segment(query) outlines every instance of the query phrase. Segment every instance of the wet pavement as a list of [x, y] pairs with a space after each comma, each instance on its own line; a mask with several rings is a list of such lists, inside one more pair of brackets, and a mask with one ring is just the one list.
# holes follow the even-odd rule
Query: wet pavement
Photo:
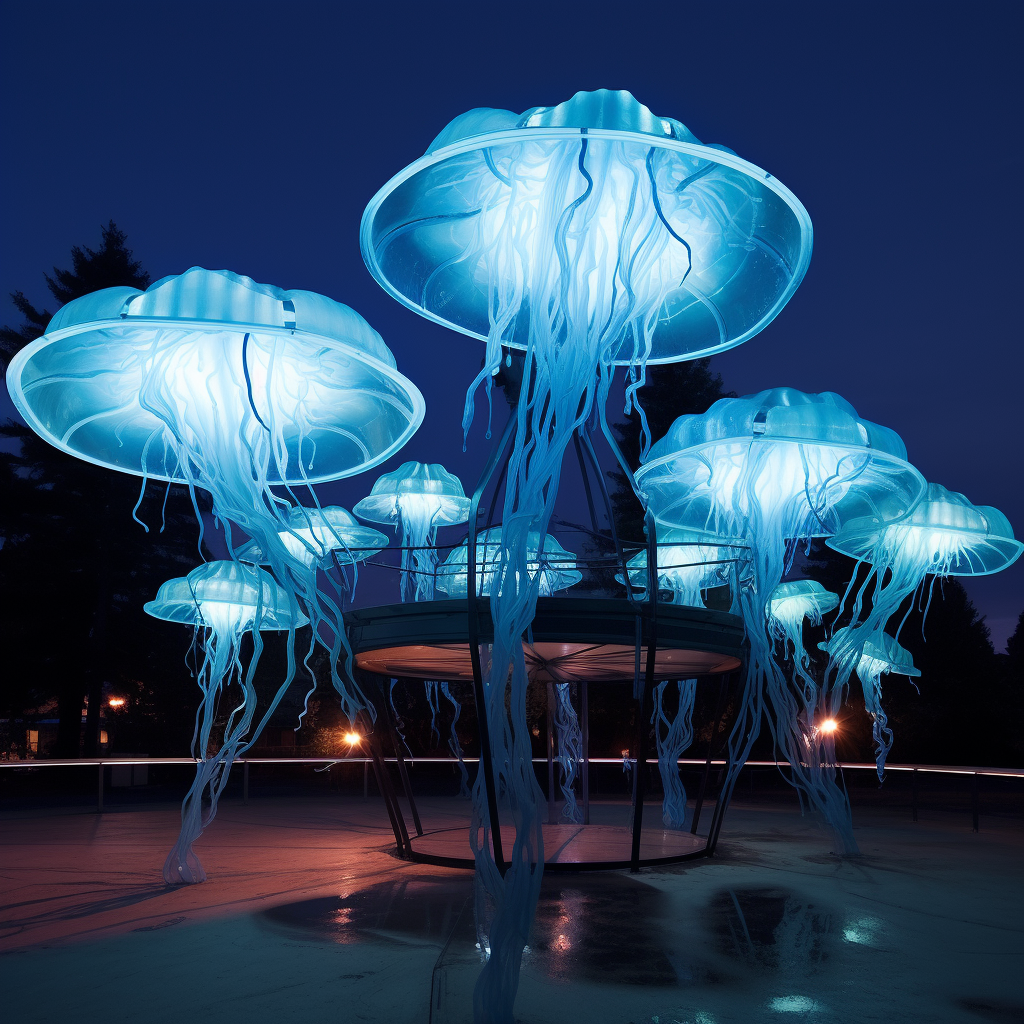
[[[81, 816], [4, 819], [0, 850], [4, 903], [0, 917], [0, 983], [12, 1021], [179, 1021], [364, 1021], [468, 1024], [472, 988], [484, 955], [477, 940], [470, 873], [396, 861], [388, 852], [387, 829], [373, 805], [281, 802], [227, 808], [204, 841], [210, 883], [172, 890], [159, 884], [159, 851], [174, 827], [165, 810], [125, 812], [105, 822]], [[832, 857], [827, 835], [793, 808], [740, 806], [731, 811], [716, 859], [642, 871], [547, 875], [523, 969], [516, 1017], [525, 1024], [767, 1024], [771, 1022], [1024, 1022], [1024, 822], [992, 819], [978, 836], [953, 817], [913, 823], [893, 811], [863, 813], [856, 829], [865, 855], [853, 861]], [[437, 821], [450, 811], [441, 801], [430, 812]]]

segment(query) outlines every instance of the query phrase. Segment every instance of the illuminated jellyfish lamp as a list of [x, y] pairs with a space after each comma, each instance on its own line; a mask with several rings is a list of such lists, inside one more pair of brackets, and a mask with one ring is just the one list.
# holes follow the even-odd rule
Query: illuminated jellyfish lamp
[[889, 634], [883, 632], [867, 640], [856, 627], [845, 626], [839, 629], [828, 641], [819, 643], [819, 648], [833, 658], [856, 647], [856, 661], [855, 670], [861, 683], [867, 709], [872, 717], [872, 729], [876, 752], [877, 773], [880, 781], [884, 778], [885, 759], [894, 739], [881, 703], [881, 676], [885, 674], [902, 675], [911, 678], [921, 677], [920, 670], [914, 666], [912, 655]]
[[846, 632], [838, 631], [829, 644], [829, 671], [839, 687], [845, 686], [854, 670], [861, 679], [866, 704], [875, 721], [876, 762], [880, 778], [884, 773], [884, 761], [893, 738], [881, 709], [881, 695], [874, 676], [869, 673], [867, 683], [859, 668], [865, 643], [878, 647], [885, 642], [887, 623], [908, 597], [924, 586], [929, 578], [990, 575], [1009, 567], [1019, 558], [1024, 545], [1015, 538], [1009, 522], [999, 510], [989, 506], [976, 506], [963, 495], [931, 482], [922, 500], [908, 514], [890, 523], [877, 514], [852, 519], [826, 543], [835, 550], [870, 566], [869, 572], [856, 593], [852, 615], [858, 619], [865, 593], [871, 592], [871, 607], [864, 619]]
[[840, 596], [827, 590], [816, 580], [801, 579], [782, 583], [775, 587], [770, 596], [768, 604], [768, 618], [769, 630], [775, 639], [792, 647], [794, 651], [794, 662], [806, 664], [806, 654], [803, 644], [803, 628], [805, 621], [812, 625], [821, 625], [824, 615], [838, 607]]
[[[291, 555], [311, 569], [336, 562], [340, 565], [354, 564], [366, 560], [388, 545], [387, 536], [358, 522], [348, 510], [339, 506], [308, 507], [294, 506], [288, 512], [278, 533], [281, 543]], [[267, 553], [254, 540], [238, 549], [238, 558], [264, 565], [268, 563]]]
[[[530, 534], [527, 558], [527, 570], [531, 584], [536, 581], [539, 596], [549, 596], [579, 583], [583, 577], [576, 567], [576, 556], [564, 549], [552, 535], [545, 534], [542, 545], [539, 531]], [[501, 544], [501, 527], [492, 527], [477, 534], [476, 580], [477, 596], [490, 596], [498, 579]], [[435, 587], [438, 591], [448, 597], [466, 597], [468, 593], [468, 541], [451, 551], [437, 570]]]
[[[170, 884], [203, 882], [207, 876], [192, 846], [216, 813], [218, 801], [227, 783], [233, 761], [248, 748], [275, 709], [284, 691], [280, 689], [253, 737], [248, 737], [256, 709], [255, 672], [262, 648], [260, 631], [293, 631], [310, 621], [298, 608], [294, 598], [261, 569], [235, 561], [214, 561], [196, 568], [185, 577], [172, 579], [161, 585], [155, 599], [145, 604], [144, 611], [155, 618], [188, 625], [203, 632], [202, 659], [196, 677], [203, 695], [193, 738], [193, 755], [197, 761], [196, 776], [182, 806], [181, 834], [163, 866], [163, 878]], [[211, 735], [223, 691], [233, 680], [240, 686], [244, 700], [230, 711], [219, 749], [211, 749]], [[242, 667], [241, 646], [243, 637], [251, 631], [255, 643], [247, 669]], [[210, 803], [204, 814], [204, 793]]]
[[[926, 489], [922, 476], [907, 460], [905, 447], [896, 432], [861, 418], [850, 404], [834, 393], [809, 394], [790, 388], [777, 388], [744, 397], [720, 399], [705, 414], [681, 416], [647, 454], [635, 478], [658, 522], [671, 527], [706, 531], [744, 539], [750, 544], [752, 585], [739, 593], [750, 649], [741, 713], [729, 742], [732, 764], [743, 764], [758, 733], [765, 698], [773, 710], [768, 719], [778, 748], [790, 767], [790, 780], [832, 827], [843, 852], [856, 853], [848, 801], [831, 765], [806, 756], [806, 729], [829, 701], [808, 675], [800, 692], [795, 694], [774, 659], [770, 598], [792, 563], [797, 543], [832, 535], [853, 518], [872, 514], [884, 522], [898, 519], [912, 509]], [[736, 784], [733, 771], [726, 787]]]
[[[739, 345], [765, 327], [790, 299], [806, 272], [811, 252], [811, 221], [797, 199], [774, 177], [721, 146], [702, 144], [680, 121], [655, 114], [625, 91], [579, 92], [566, 102], [523, 112], [478, 108], [457, 117], [437, 136], [424, 156], [395, 175], [372, 199], [363, 216], [360, 247], [371, 274], [393, 297], [424, 317], [486, 342], [485, 362], [468, 389], [463, 427], [473, 424], [475, 391], [483, 383], [487, 390], [511, 347], [524, 351], [523, 399], [517, 404], [502, 514], [502, 581], [489, 597], [497, 629], [491, 651], [492, 681], [484, 714], [496, 744], [473, 794], [484, 828], [471, 839], [480, 859], [480, 879], [494, 906], [493, 925], [487, 929], [492, 954], [483, 970], [476, 1000], [496, 1021], [511, 1022], [519, 961], [528, 936], [544, 860], [539, 788], [530, 765], [514, 752], [527, 749], [526, 666], [519, 636], [535, 612], [537, 589], [527, 585], [530, 535], [549, 529], [565, 448], [594, 412], [613, 446], [605, 412], [615, 366], [628, 367], [627, 410], [644, 380], [646, 364], [698, 358]], [[504, 791], [518, 808], [515, 846], [506, 869], [491, 855], [488, 834], [498, 827], [492, 794]]]
[[433, 596], [434, 582], [433, 575], [437, 563], [436, 532], [439, 527], [467, 522], [471, 500], [466, 497], [461, 481], [441, 465], [406, 462], [396, 470], [377, 478], [370, 494], [359, 501], [354, 508], [355, 514], [364, 520], [393, 526], [401, 532], [402, 566], [401, 587], [403, 600], [430, 600]]
[[[658, 531], [658, 589], [670, 592], [672, 603], [701, 607], [705, 604], [701, 592], [726, 585], [735, 566], [737, 578], [745, 572], [746, 552], [744, 546], [715, 535], [689, 529], [668, 528]], [[627, 562], [631, 586], [641, 594], [645, 592], [648, 580], [647, 565], [647, 550], [643, 549]], [[616, 582], [624, 583], [623, 574], [616, 574]]]
[[235, 525], [260, 545], [277, 580], [293, 591], [314, 620], [333, 619], [332, 681], [350, 718], [363, 706], [362, 694], [336, 665], [346, 646], [340, 620], [317, 595], [315, 578], [280, 538], [288, 535], [286, 516], [272, 487], [304, 486], [359, 474], [388, 458], [406, 442], [424, 418], [424, 400], [413, 384], [397, 371], [394, 358], [378, 334], [352, 308], [310, 291], [279, 289], [230, 272], [196, 269], [161, 279], [144, 291], [126, 287], [104, 289], [68, 303], [54, 316], [43, 336], [18, 352], [6, 378], [15, 404], [34, 431], [63, 451], [108, 468], [207, 490], [230, 547]]

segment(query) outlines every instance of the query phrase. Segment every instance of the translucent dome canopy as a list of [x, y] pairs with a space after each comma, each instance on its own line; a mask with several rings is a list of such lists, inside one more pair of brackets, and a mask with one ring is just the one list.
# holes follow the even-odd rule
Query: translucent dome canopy
[[680, 416], [662, 439], [652, 446], [635, 477], [658, 521], [670, 526], [743, 535], [756, 504], [765, 515], [784, 517], [793, 537], [831, 536], [846, 520], [869, 511], [888, 521], [906, 513], [925, 491], [925, 480], [906, 460], [906, 447], [894, 431], [862, 419], [848, 402], [835, 393], [808, 394], [792, 388], [776, 388], [744, 397], [719, 399], [705, 414]]
[[[582, 575], [576, 568], [576, 555], [562, 548], [553, 536], [545, 534], [542, 552], [539, 531], [532, 531], [528, 539], [527, 570], [532, 581], [540, 573], [539, 594], [544, 597], [582, 581]], [[501, 526], [496, 526], [478, 533], [476, 555], [477, 596], [489, 596], [496, 581], [501, 549]], [[468, 543], [464, 541], [462, 545], [454, 549], [437, 569], [435, 585], [436, 590], [450, 597], [466, 597], [468, 590]]]
[[353, 510], [359, 518], [380, 523], [391, 524], [403, 516], [422, 516], [433, 526], [457, 524], [468, 520], [471, 501], [465, 495], [461, 480], [439, 464], [427, 464], [411, 461], [405, 463], [396, 470], [379, 477], [374, 484], [371, 493], [356, 504]]
[[[677, 120], [654, 115], [626, 91], [581, 92], [557, 106], [532, 108], [522, 114], [480, 107], [455, 118], [434, 141], [424, 156], [391, 179], [368, 204], [361, 226], [361, 249], [369, 271], [395, 298], [423, 316], [471, 336], [485, 340], [491, 327], [491, 281], [501, 278], [517, 288], [530, 278], [532, 263], [558, 243], [544, 233], [541, 211], [594, 200], [585, 231], [566, 242], [573, 252], [589, 244], [600, 254], [594, 272], [612, 281], [621, 247], [624, 224], [631, 223], [639, 201], [647, 206], [644, 232], [667, 242], [646, 274], [665, 282], [648, 363], [698, 358], [739, 345], [760, 331], [780, 312], [803, 278], [811, 255], [812, 231], [809, 216], [793, 194], [769, 174], [721, 146], [703, 144]], [[499, 265], [493, 242], [502, 223], [511, 216], [518, 218], [515, 266]], [[625, 328], [612, 347], [611, 362], [630, 364], [636, 360], [633, 334]], [[525, 349], [530, 318], [525, 307], [504, 343]], [[555, 167], [577, 165], [590, 187], [564, 177]]]
[[1011, 565], [1020, 555], [1024, 545], [1015, 538], [1009, 522], [999, 510], [989, 506], [975, 506], [961, 493], [950, 491], [938, 484], [930, 483], [924, 496], [908, 515], [896, 522], [886, 523], [876, 516], [861, 517], [847, 523], [841, 531], [827, 541], [831, 548], [858, 560], [889, 563], [895, 559], [912, 560], [923, 573], [969, 576], [994, 574]]
[[821, 616], [835, 609], [839, 603], [839, 596], [825, 589], [818, 581], [804, 579], [782, 583], [775, 587], [769, 598], [768, 611], [770, 616], [782, 622], [798, 623], [807, 618], [820, 622]]
[[185, 577], [171, 579], [160, 586], [156, 598], [144, 605], [145, 612], [155, 618], [232, 633], [254, 628], [261, 630], [285, 630], [305, 625], [309, 620], [297, 607], [290, 595], [266, 572], [253, 566], [233, 561], [222, 560], [207, 563], [193, 570]]
[[[286, 518], [287, 529], [280, 532], [279, 537], [290, 554], [311, 566], [324, 561], [333, 553], [340, 564], [349, 564], [365, 560], [389, 544], [388, 537], [382, 533], [358, 523], [351, 513], [339, 505], [316, 508], [297, 506], [290, 509]], [[251, 541], [238, 552], [239, 558], [258, 563], [268, 563], [268, 557], [257, 542]]]
[[210, 414], [239, 422], [239, 434], [258, 429], [271, 430], [285, 458], [272, 468], [270, 483], [301, 484], [351, 476], [379, 463], [401, 448], [422, 422], [425, 408], [419, 390], [396, 369], [395, 360], [377, 333], [351, 308], [311, 291], [278, 289], [229, 272], [195, 269], [157, 281], [144, 292], [128, 287], [103, 289], [68, 303], [53, 317], [44, 335], [15, 355], [6, 378], [15, 405], [35, 431], [58, 448], [87, 461], [137, 475], [182, 482], [187, 478], [164, 434], [164, 423], [189, 403], [203, 398]]
[[[891, 636], [885, 632], [863, 642], [857, 672], [867, 675], [879, 676], [886, 673], [920, 678], [921, 672], [913, 664], [912, 655]], [[818, 648], [832, 655], [844, 648], [851, 627], [846, 626], [836, 631], [828, 642], [819, 643]]]

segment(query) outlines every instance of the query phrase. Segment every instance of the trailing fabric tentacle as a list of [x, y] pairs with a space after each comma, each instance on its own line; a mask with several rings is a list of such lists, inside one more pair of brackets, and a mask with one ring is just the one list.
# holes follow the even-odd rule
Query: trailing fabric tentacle
[[463, 753], [458, 737], [456, 726], [461, 714], [461, 704], [450, 691], [449, 682], [441, 682], [440, 686], [443, 694], [453, 706], [454, 714], [450, 726], [449, 748], [458, 761], [460, 773], [460, 784], [459, 797], [465, 799], [470, 798], [469, 781], [469, 775], [463, 757]]
[[686, 793], [680, 777], [678, 761], [684, 751], [689, 747], [693, 740], [692, 715], [696, 692], [696, 679], [677, 681], [678, 705], [676, 715], [671, 720], [665, 710], [663, 701], [666, 689], [670, 684], [666, 681], [657, 684], [654, 691], [655, 707], [652, 719], [655, 729], [660, 772], [664, 791], [663, 808], [663, 822], [667, 827], [681, 829], [686, 826]]
[[558, 758], [561, 770], [560, 785], [565, 801], [561, 817], [573, 823], [582, 824], [583, 818], [582, 812], [577, 803], [574, 788], [579, 765], [582, 761], [582, 734], [579, 721], [571, 700], [570, 686], [567, 682], [554, 684], [556, 699], [554, 716], [556, 729]]

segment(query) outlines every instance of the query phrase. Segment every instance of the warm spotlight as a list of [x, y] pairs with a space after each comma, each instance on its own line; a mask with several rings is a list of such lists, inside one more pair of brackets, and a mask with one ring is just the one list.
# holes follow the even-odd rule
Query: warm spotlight
[[822, 722], [820, 728], [820, 732], [827, 735], [834, 734], [838, 728], [837, 720], [829, 718]]
[[354, 746], [361, 742], [362, 737], [358, 732], [351, 731], [344, 733], [343, 740], [351, 746]]
[[114, 709], [118, 709], [124, 706], [127, 700], [121, 697], [111, 697], [108, 701], [108, 706]]

